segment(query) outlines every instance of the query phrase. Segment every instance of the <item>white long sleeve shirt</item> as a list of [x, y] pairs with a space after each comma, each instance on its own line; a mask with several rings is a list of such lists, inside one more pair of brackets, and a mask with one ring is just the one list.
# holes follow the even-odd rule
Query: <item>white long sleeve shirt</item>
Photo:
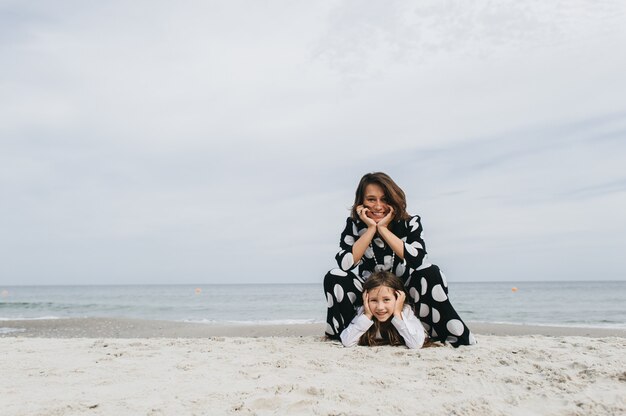
[[[407, 347], [411, 349], [421, 348], [425, 340], [425, 335], [423, 326], [410, 307], [406, 304], [401, 313], [403, 319], [399, 319], [394, 316], [391, 321], [392, 323], [404, 340]], [[364, 307], [362, 306], [357, 310], [357, 314], [348, 326], [341, 332], [340, 336], [342, 343], [345, 347], [351, 347], [357, 345], [360, 338], [375, 322], [364, 315]], [[380, 334], [377, 334], [377, 338], [380, 338]]]

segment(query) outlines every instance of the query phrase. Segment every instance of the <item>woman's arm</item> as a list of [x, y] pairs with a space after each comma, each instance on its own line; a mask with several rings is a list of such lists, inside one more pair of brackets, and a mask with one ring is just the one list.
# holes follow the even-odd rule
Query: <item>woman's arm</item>
[[426, 255], [425, 244], [422, 238], [422, 233], [423, 229], [420, 220], [420, 216], [414, 215], [407, 223], [407, 234], [406, 241], [404, 244], [404, 261], [410, 268], [417, 269], [422, 265]]
[[394, 210], [391, 206], [390, 212], [382, 219], [381, 219], [377, 225], [377, 230], [379, 234], [391, 248], [398, 257], [403, 261], [405, 256], [404, 242], [400, 239], [387, 228], [392, 219], [394, 214]]
[[358, 263], [360, 261], [375, 235], [377, 230], [377, 225], [375, 221], [367, 216], [368, 209], [362, 205], [356, 207], [356, 211], [360, 218], [368, 227], [364, 234], [361, 235], [355, 243], [352, 250], [353, 256], [355, 263]]
[[352, 253], [355, 264], [360, 261], [371, 242], [376, 232], [376, 226], [372, 227], [368, 227], [364, 234], [362, 234], [354, 244], [352, 249]]
[[359, 236], [356, 224], [351, 218], [347, 219], [345, 228], [341, 235], [340, 242], [340, 250], [335, 257], [340, 268], [344, 271], [349, 271], [358, 265], [374, 236], [376, 232], [376, 223], [371, 219], [365, 215], [365, 211], [360, 205], [359, 215], [363, 222], [369, 226], [363, 234]]
[[420, 217], [416, 215], [411, 218], [407, 223], [407, 235], [405, 239], [400, 239], [394, 234], [387, 227], [391, 220], [393, 212], [393, 209], [389, 214], [378, 223], [378, 232], [381, 236], [389, 245], [398, 257], [409, 267], [416, 269], [421, 266], [426, 255], [425, 245], [421, 236], [423, 228], [420, 222]]

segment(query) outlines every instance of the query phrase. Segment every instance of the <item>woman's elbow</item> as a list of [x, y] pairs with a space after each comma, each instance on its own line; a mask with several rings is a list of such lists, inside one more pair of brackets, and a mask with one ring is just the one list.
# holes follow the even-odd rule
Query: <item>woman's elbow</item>
[[422, 266], [425, 255], [420, 255], [416, 257], [414, 257], [406, 256], [404, 260], [405, 260], [407, 266], [412, 269], [417, 269], [421, 266]]
[[352, 253], [345, 250], [336, 255], [336, 259], [337, 263], [340, 269], [345, 272], [348, 272], [355, 268], [357, 264], [355, 261]]

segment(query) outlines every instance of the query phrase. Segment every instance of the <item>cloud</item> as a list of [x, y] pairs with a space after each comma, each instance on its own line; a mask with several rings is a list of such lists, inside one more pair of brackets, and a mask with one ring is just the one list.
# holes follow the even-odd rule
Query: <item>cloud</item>
[[[331, 265], [336, 243], [359, 177], [367, 171], [387, 170], [407, 192], [412, 211], [423, 215], [434, 260], [452, 269], [459, 280], [523, 278], [523, 258], [549, 270], [551, 278], [583, 278], [591, 272], [592, 262], [579, 270], [562, 260], [579, 253], [604, 259], [606, 271], [622, 270], [620, 261], [605, 258], [623, 230], [623, 165], [626, 101], [622, 89], [626, 56], [620, 50], [626, 35], [622, 3], [560, 2], [425, 2], [418, 5], [401, 3], [312, 2], [229, 3], [109, 2], [99, 4], [64, 2], [5, 2], [0, 8], [0, 192], [3, 203], [0, 207], [0, 274], [6, 281], [31, 283], [216, 282], [226, 278], [243, 282], [316, 282]], [[588, 244], [576, 243], [575, 233], [585, 234]], [[489, 259], [490, 271], [484, 271], [478, 259]]]

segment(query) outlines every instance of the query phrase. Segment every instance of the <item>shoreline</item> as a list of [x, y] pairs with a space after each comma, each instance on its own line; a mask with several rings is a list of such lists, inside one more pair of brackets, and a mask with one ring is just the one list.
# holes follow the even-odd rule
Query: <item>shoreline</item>
[[[268, 325], [227, 325], [155, 320], [127, 318], [64, 318], [62, 319], [13, 320], [0, 321], [0, 329], [11, 332], [0, 332], [0, 338], [167, 338], [201, 338], [217, 336], [252, 338], [265, 337], [288, 337], [323, 336], [325, 323]], [[553, 336], [574, 336], [598, 338], [613, 337], [626, 338], [626, 328], [608, 328], [574, 327], [474, 322], [468, 321], [467, 325], [477, 335], [516, 336], [534, 335]]]

